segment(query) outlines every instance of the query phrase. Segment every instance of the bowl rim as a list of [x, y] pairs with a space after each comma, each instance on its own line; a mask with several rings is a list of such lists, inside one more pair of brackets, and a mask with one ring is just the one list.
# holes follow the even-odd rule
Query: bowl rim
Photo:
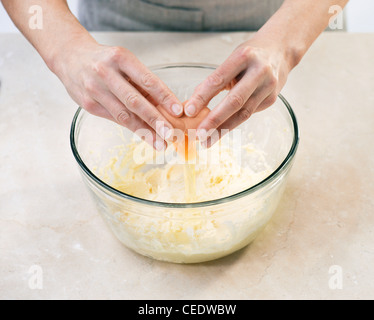
[[[277, 95], [287, 109], [292, 121], [294, 130], [293, 141], [290, 149], [287, 155], [280, 165], [267, 177], [251, 187], [229, 196], [217, 199], [199, 202], [189, 203], [177, 203], [161, 202], [145, 199], [127, 194], [112, 187], [96, 176], [85, 164], [80, 155], [75, 142], [77, 122], [81, 113], [84, 109], [79, 106], [73, 118], [70, 131], [70, 143], [73, 154], [79, 166], [88, 177], [107, 191], [127, 200], [129, 200], [146, 205], [170, 208], [198, 208], [222, 204], [230, 202], [255, 192], [274, 181], [286, 169], [293, 159], [297, 150], [299, 142], [299, 132], [298, 123], [294, 112], [288, 101], [284, 98], [282, 94]], [[151, 71], [173, 68], [198, 68], [215, 70], [218, 66], [216, 65], [206, 64], [182, 63], [180, 64], [169, 64], [157, 65], [150, 67]]]

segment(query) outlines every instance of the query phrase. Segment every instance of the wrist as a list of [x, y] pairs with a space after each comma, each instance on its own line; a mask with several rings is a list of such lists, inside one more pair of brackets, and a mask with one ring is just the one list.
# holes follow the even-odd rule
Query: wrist
[[282, 61], [286, 66], [289, 72], [298, 65], [304, 55], [306, 51], [303, 45], [298, 43], [293, 39], [286, 34], [277, 31], [273, 32], [268, 32], [271, 30], [260, 30], [253, 36], [250, 41], [251, 45], [257, 46], [268, 49], [270, 51], [275, 53]]
[[68, 65], [72, 59], [76, 56], [78, 52], [85, 48], [89, 46], [97, 46], [98, 44], [87, 32], [87, 35], [75, 36], [65, 41], [63, 41], [53, 45], [53, 49], [49, 50], [43, 57], [47, 65], [51, 71], [60, 77], [64, 70], [66, 65]]
[[286, 61], [289, 67], [290, 71], [298, 65], [302, 59], [306, 51], [302, 46], [295, 44], [289, 43], [291, 44], [286, 44], [284, 50], [283, 48], [283, 53]]

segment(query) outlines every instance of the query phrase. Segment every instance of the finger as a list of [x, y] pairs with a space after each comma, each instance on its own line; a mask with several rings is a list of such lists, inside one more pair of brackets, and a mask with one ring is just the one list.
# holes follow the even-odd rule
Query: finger
[[276, 93], [274, 91], [274, 93], [270, 95], [256, 108], [255, 113], [263, 111], [268, 108], [270, 107], [277, 101], [278, 97]]
[[251, 96], [256, 90], [259, 84], [263, 88], [264, 80], [264, 74], [260, 73], [255, 70], [252, 70], [243, 77], [241, 81], [234, 86], [226, 97], [222, 101], [221, 103], [217, 105], [203, 121], [200, 125], [198, 129], [203, 129], [207, 131], [217, 128], [234, 114], [240, 111], [250, 98]]
[[82, 102], [80, 106], [88, 112], [93, 115], [110, 120], [114, 120], [111, 114], [99, 103], [92, 98], [88, 97], [84, 97]]
[[135, 83], [129, 79], [128, 82], [137, 90], [153, 105], [156, 106], [158, 105], [157, 101], [147, 92]]
[[158, 151], [164, 150], [166, 146], [165, 144], [151, 127], [136, 115], [128, 110], [112, 93], [107, 90], [102, 89], [92, 93], [92, 97], [96, 100], [99, 105], [106, 107], [106, 111], [110, 116], [111, 120], [127, 128], [136, 134], [141, 138], [148, 143]]
[[169, 114], [175, 117], [182, 116], [183, 112], [183, 107], [181, 103], [168, 87], [153, 73], [143, 64], [134, 56], [130, 64], [128, 61], [125, 63], [120, 63], [120, 67], [121, 71], [125, 73], [137, 87], [141, 88], [141, 91], [146, 92], [150, 95], [155, 102], [155, 105], [159, 105], [169, 112]]
[[133, 113], [126, 108], [111, 92], [100, 91], [92, 96], [102, 105], [105, 106], [113, 119], [117, 123], [129, 129], [134, 132], [141, 128], [145, 128], [151, 130], [155, 133], [153, 129], [147, 124]]
[[186, 105], [184, 111], [187, 116], [193, 117], [199, 113], [204, 107], [208, 106], [209, 102], [218, 94], [225, 89], [232, 87], [232, 83], [235, 78], [239, 76], [242, 71], [246, 68], [247, 64], [246, 59], [241, 58], [235, 53], [229, 58], [220, 66], [203, 82], [196, 88], [192, 96], [189, 101]]
[[264, 98], [264, 91], [259, 91], [259, 93], [255, 93], [239, 112], [235, 114], [221, 125], [215, 130], [209, 131], [215, 133], [210, 136], [204, 138], [202, 142], [203, 147], [208, 148], [212, 146], [217, 142], [225, 135], [249, 119], [252, 114], [263, 110], [274, 104], [278, 96], [273, 91], [271, 94]]
[[263, 107], [266, 105], [268, 107], [274, 103], [274, 96], [276, 101], [276, 95], [274, 92], [270, 93], [264, 93], [267, 91], [261, 91], [260, 93], [254, 94], [240, 111], [235, 114], [221, 125], [219, 126], [218, 131], [220, 132], [226, 131], [230, 131], [234, 129], [244, 122], [248, 120], [257, 110], [260, 106]]
[[149, 125], [152, 129], [156, 131], [158, 135], [164, 139], [169, 139], [172, 135], [173, 127], [161, 114], [154, 105], [153, 105], [144, 97], [119, 74], [115, 72], [108, 72], [107, 79], [107, 86], [111, 91], [127, 109], [135, 114]]

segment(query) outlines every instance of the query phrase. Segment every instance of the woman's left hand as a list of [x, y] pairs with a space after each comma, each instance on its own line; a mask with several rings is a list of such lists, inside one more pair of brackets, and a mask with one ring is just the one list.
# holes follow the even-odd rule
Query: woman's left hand
[[[184, 108], [185, 114], [190, 117], [197, 115], [203, 108], [207, 106], [212, 99], [223, 90], [228, 89], [229, 93], [206, 117], [199, 126], [197, 134], [201, 141], [206, 140], [211, 134], [215, 130], [227, 129], [231, 130], [250, 118], [253, 113], [263, 110], [275, 103], [278, 95], [285, 84], [289, 73], [291, 69], [290, 64], [285, 50], [281, 49], [270, 43], [272, 41], [261, 41], [253, 39], [246, 42], [237, 48], [229, 58], [219, 67], [203, 82], [196, 88], [194, 93]], [[216, 139], [213, 138], [208, 141], [207, 146], [214, 144]]]

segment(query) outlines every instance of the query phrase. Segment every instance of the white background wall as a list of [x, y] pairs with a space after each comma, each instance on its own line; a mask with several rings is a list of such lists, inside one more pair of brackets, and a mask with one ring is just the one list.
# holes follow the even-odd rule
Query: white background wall
[[[374, 0], [350, 0], [346, 10], [347, 14], [346, 19], [346, 27], [349, 32], [374, 32]], [[9, 18], [1, 4], [0, 6], [0, 32], [18, 32]], [[78, 0], [67, 0], [74, 14], [76, 14], [77, 10], [77, 6]]]
[[346, 22], [347, 30], [351, 32], [374, 32], [374, 0], [350, 0], [347, 6], [346, 13], [347, 13]]

